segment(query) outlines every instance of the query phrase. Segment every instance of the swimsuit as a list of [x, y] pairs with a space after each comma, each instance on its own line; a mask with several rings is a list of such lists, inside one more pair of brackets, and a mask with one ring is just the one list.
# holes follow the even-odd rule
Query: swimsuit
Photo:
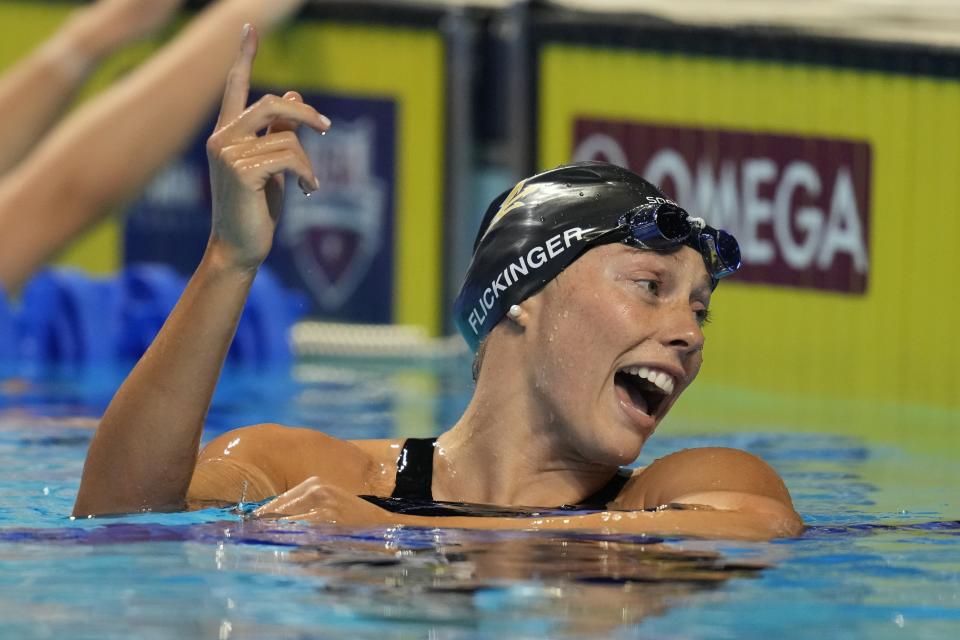
[[[530, 515], [534, 513], [542, 513], [545, 509], [535, 509], [511, 507], [507, 509], [493, 506], [434, 501], [432, 494], [433, 458], [436, 438], [409, 438], [405, 442], [397, 461], [396, 486], [390, 497], [365, 496], [361, 497], [387, 510], [415, 515], [447, 516], [452, 515], [493, 516], [516, 515]], [[601, 510], [619, 494], [631, 476], [630, 469], [619, 469], [606, 485], [577, 505], [563, 505], [549, 510]]]

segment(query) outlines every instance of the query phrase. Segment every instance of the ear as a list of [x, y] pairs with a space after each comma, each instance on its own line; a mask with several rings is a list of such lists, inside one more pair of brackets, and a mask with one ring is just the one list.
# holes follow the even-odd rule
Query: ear
[[511, 305], [507, 310], [501, 321], [496, 325], [491, 333], [498, 332], [502, 332], [506, 335], [517, 337], [525, 332], [530, 321], [529, 315], [524, 306], [518, 305]]
[[509, 321], [509, 326], [516, 331], [522, 331], [527, 329], [532, 321], [535, 311], [531, 311], [536, 305], [530, 303], [529, 299], [520, 304], [512, 305], [506, 312], [505, 319]]

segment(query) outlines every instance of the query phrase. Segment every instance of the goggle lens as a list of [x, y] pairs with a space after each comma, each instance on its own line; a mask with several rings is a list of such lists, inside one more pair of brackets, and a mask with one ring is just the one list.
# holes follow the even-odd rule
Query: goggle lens
[[709, 264], [712, 277], [718, 279], [730, 275], [738, 270], [741, 265], [741, 256], [738, 243], [734, 237], [725, 231], [711, 229], [710, 232], [702, 232], [700, 238], [701, 252]]
[[690, 234], [692, 226], [688, 219], [688, 214], [678, 207], [668, 204], [644, 205], [626, 214], [623, 218], [621, 224], [626, 224], [629, 230], [629, 239], [635, 244], [643, 248], [655, 250], [666, 250], [683, 242]]

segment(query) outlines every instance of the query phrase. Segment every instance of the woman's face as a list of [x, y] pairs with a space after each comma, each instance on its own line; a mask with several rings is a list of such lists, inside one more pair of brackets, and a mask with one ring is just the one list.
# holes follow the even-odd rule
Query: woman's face
[[710, 281], [700, 255], [688, 246], [669, 254], [634, 249], [620, 243], [596, 247], [579, 258], [539, 293], [524, 303], [529, 312], [524, 344], [528, 347], [524, 356], [532, 391], [553, 431], [563, 438], [561, 449], [584, 462], [621, 465], [631, 463], [681, 392], [692, 382], [701, 367], [704, 338], [702, 331], [711, 292]]

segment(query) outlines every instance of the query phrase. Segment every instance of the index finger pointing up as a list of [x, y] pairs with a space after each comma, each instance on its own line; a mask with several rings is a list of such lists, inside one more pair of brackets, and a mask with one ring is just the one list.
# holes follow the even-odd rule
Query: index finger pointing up
[[248, 23], [243, 26], [240, 50], [228, 75], [216, 129], [219, 129], [236, 118], [245, 110], [249, 91], [251, 70], [258, 46], [259, 39], [257, 31], [253, 24]]

